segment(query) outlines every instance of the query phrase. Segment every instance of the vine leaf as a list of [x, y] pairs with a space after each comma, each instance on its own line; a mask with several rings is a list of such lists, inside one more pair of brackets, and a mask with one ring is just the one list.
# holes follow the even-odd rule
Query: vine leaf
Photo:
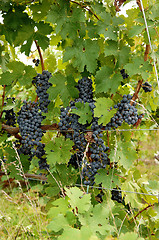
[[110, 120], [114, 115], [117, 111], [117, 109], [114, 109], [110, 110], [111, 106], [112, 108], [114, 104], [113, 101], [109, 98], [98, 98], [95, 103], [96, 107], [94, 110], [94, 116], [99, 118], [98, 122], [100, 123], [98, 124], [102, 124], [102, 122], [104, 126], [105, 125], [110, 122]]
[[10, 85], [14, 80], [18, 80], [21, 85], [30, 85], [34, 76], [36, 76], [36, 72], [31, 66], [27, 66], [22, 63], [23, 62], [14, 61], [9, 63], [8, 62], [7, 66], [12, 72], [7, 71], [7, 72], [2, 73], [0, 76], [1, 76], [1, 81], [0, 79], [1, 84], [6, 84]]
[[131, 141], [127, 142], [125, 142], [119, 141], [117, 147], [116, 151], [115, 148], [113, 151], [113, 148], [110, 155], [110, 159], [114, 159], [115, 162], [119, 162], [119, 165], [123, 166], [125, 169], [129, 169], [131, 166], [134, 160], [135, 161], [137, 159], [137, 155], [136, 150], [135, 150], [132, 142]]
[[78, 212], [79, 214], [87, 212], [91, 206], [91, 202], [90, 201], [91, 197], [90, 194], [83, 195], [83, 193], [80, 189], [76, 187], [73, 187], [69, 189], [65, 188], [66, 194], [69, 198], [69, 200], [68, 200], [70, 204], [73, 209], [78, 209]]
[[124, 232], [123, 234], [122, 232], [119, 238], [119, 240], [128, 240], [126, 239], [133, 240], [144, 240], [144, 238], [140, 237], [138, 237], [138, 234], [133, 232], [128, 232], [124, 234]]
[[71, 96], [73, 97], [77, 97], [78, 90], [74, 88], [75, 84], [76, 86], [77, 84], [72, 77], [68, 76], [69, 77], [66, 77], [62, 74], [58, 72], [59, 73], [54, 74], [53, 77], [51, 77], [49, 81], [53, 84], [53, 87], [49, 88], [48, 91], [50, 98], [55, 100], [57, 97], [59, 95], [63, 102], [64, 107], [69, 105], [69, 100]]
[[47, 143], [45, 148], [46, 150], [47, 156], [47, 160], [48, 164], [52, 167], [53, 166], [57, 163], [67, 163], [71, 155], [70, 150], [72, 148], [73, 142], [70, 140], [68, 139], [64, 140], [66, 139], [62, 136], [58, 138], [57, 137], [54, 141], [50, 141], [48, 144]]
[[80, 230], [75, 228], [70, 228], [72, 227], [68, 228], [70, 229], [64, 230], [63, 234], [59, 237], [59, 240], [63, 240], [70, 239], [70, 235], [72, 239], [80, 240], [81, 239], [89, 240], [90, 239], [97, 240], [97, 237], [93, 235], [93, 237], [91, 232], [89, 228], [88, 230], [88, 227], [86, 227], [82, 226]]
[[109, 188], [108, 189], [116, 187], [116, 185], [119, 185], [120, 184], [119, 177], [114, 174], [119, 172], [116, 171], [118, 170], [113, 169], [115, 170], [111, 169], [109, 171], [109, 175], [108, 172], [106, 169], [101, 169], [97, 172], [99, 173], [95, 176], [95, 180], [96, 184], [101, 184], [102, 182], [102, 186], [105, 188]]
[[141, 75], [144, 80], [148, 80], [147, 79], [149, 76], [149, 72], [153, 71], [152, 70], [152, 64], [151, 66], [148, 62], [144, 62], [143, 58], [137, 57], [133, 59], [133, 63], [127, 63], [124, 67], [127, 71], [130, 77], [136, 74]]
[[118, 43], [115, 41], [109, 40], [108, 39], [107, 44], [105, 47], [105, 51], [104, 49], [105, 56], [113, 55], [116, 56], [118, 55]]
[[125, 194], [124, 198], [125, 204], [130, 203], [131, 203], [131, 207], [133, 208], [137, 208], [142, 207], [142, 203], [140, 203], [140, 201], [138, 197], [138, 196], [139, 195], [134, 192], [139, 192], [140, 190], [139, 186], [137, 185], [139, 184], [133, 183], [130, 179], [129, 181], [125, 181], [122, 185], [122, 189], [126, 191], [131, 192], [131, 194], [129, 193]]
[[130, 38], [136, 36], [142, 32], [145, 27], [145, 25], [140, 26], [142, 25], [136, 25], [132, 27], [129, 31], [128, 35]]
[[72, 109], [71, 112], [79, 116], [79, 123], [84, 124], [88, 123], [86, 122], [90, 123], [92, 119], [92, 113], [90, 109], [89, 103], [85, 103], [77, 102], [76, 104], [75, 102], [75, 107], [76, 105], [77, 109]]
[[118, 87], [123, 79], [122, 78], [121, 74], [116, 73], [116, 74], [113, 75], [113, 69], [107, 66], [103, 66], [99, 71], [98, 70], [95, 77], [96, 81], [96, 87], [95, 92], [98, 93], [102, 93], [102, 92], [106, 93], [110, 91], [111, 93], [115, 93], [118, 88]]
[[66, 62], [71, 59], [73, 60], [72, 63], [74, 67], [77, 67], [80, 72], [84, 71], [84, 67], [86, 66], [87, 70], [93, 74], [97, 67], [97, 60], [99, 53], [99, 46], [97, 40], [93, 40], [87, 39], [85, 40], [77, 39], [76, 44], [75, 44], [71, 47], [67, 47], [64, 53], [63, 61]]
[[54, 220], [52, 221], [48, 224], [47, 229], [51, 231], [58, 232], [63, 229], [67, 229], [68, 232], [69, 224], [67, 220], [64, 216], [65, 215], [60, 214], [56, 217], [52, 219]]

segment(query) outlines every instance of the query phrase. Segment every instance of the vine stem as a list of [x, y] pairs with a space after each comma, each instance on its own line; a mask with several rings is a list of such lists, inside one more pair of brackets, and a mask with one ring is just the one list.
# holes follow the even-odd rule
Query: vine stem
[[136, 0], [137, 5], [138, 5], [141, 12], [142, 12], [142, 8], [141, 5], [140, 0]]
[[3, 113], [3, 109], [5, 96], [5, 91], [6, 85], [4, 85], [3, 88], [2, 101], [2, 110], [0, 116], [0, 120], [1, 118]]
[[138, 212], [135, 216], [131, 221], [131, 222], [135, 219], [136, 221], [136, 219], [141, 213], [145, 211], [149, 208], [154, 206], [154, 204], [149, 204], [148, 206]]
[[143, 79], [140, 79], [138, 82], [135, 92], [133, 95], [132, 99], [130, 103], [132, 106], [134, 102], [138, 97], [138, 94], [141, 88], [143, 81]]
[[98, 16], [94, 13], [93, 12], [91, 9], [86, 6], [81, 4], [78, 2], [71, 0], [70, 2], [74, 3], [78, 5], [83, 8], [84, 8], [89, 11], [92, 15], [94, 15], [97, 20], [99, 20]]
[[107, 129], [107, 140], [109, 149], [108, 152], [110, 152], [110, 148], [109, 137], [109, 133]]
[[37, 40], [34, 40], [35, 43], [38, 51], [41, 63], [42, 71], [45, 70], [43, 57], [41, 51], [40, 47], [37, 42]]
[[115, 0], [114, 3], [115, 9], [116, 7], [116, 12], [119, 12], [120, 10], [121, 5], [128, 0]]
[[[43, 57], [41, 51], [40, 47], [37, 42], [37, 40], [34, 40], [35, 43], [39, 54], [41, 64], [42, 70], [42, 71], [45, 70]], [[35, 101], [36, 103], [38, 100], [38, 96], [36, 96]]]
[[[43, 181], [47, 181], [47, 177], [46, 177], [42, 175], [38, 175], [27, 173], [23, 173], [25, 174], [21, 176], [25, 179], [26, 178], [30, 179], [28, 178], [35, 179]], [[5, 175], [6, 175], [6, 173], [2, 171], [0, 171], [0, 176]]]
[[144, 55], [144, 61], [147, 61], [148, 60], [148, 56], [150, 49], [150, 45], [148, 44], [147, 43]]

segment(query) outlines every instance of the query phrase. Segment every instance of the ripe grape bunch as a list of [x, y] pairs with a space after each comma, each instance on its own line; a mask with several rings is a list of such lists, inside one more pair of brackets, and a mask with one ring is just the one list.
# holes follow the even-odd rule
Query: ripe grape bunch
[[44, 118], [45, 118], [42, 114], [38, 105], [38, 103], [24, 101], [21, 109], [18, 113], [18, 117], [17, 122], [19, 125], [19, 130], [22, 138], [21, 142], [22, 146], [18, 149], [19, 154], [24, 153], [22, 154], [29, 155], [30, 155], [30, 160], [35, 156], [40, 159], [39, 164], [39, 168], [42, 169], [48, 167], [47, 163], [45, 158], [43, 158], [43, 155], [45, 155], [44, 146], [45, 146], [41, 141], [43, 134], [43, 132], [41, 128], [41, 123]]
[[42, 74], [37, 74], [37, 76], [33, 78], [33, 79], [32, 83], [35, 84], [37, 89], [36, 90], [37, 95], [39, 99], [38, 101], [39, 103], [40, 110], [45, 113], [49, 110], [47, 108], [50, 102], [49, 98], [49, 94], [47, 92], [48, 88], [53, 85], [50, 83], [49, 82], [50, 77], [52, 76], [50, 72], [45, 70], [43, 70]]
[[69, 106], [65, 108], [61, 108], [61, 112], [59, 126], [61, 131], [68, 131], [70, 127], [74, 131], [73, 135], [70, 133], [65, 134], [67, 138], [69, 138], [74, 141], [75, 145], [75, 148], [81, 151], [82, 152], [84, 152], [86, 145], [86, 141], [84, 135], [86, 129], [88, 125], [88, 124], [83, 125], [78, 122], [79, 116], [75, 114], [71, 113], [71, 109], [72, 109], [76, 108], [75, 103], [79, 102], [83, 103], [82, 102], [86, 103], [86, 102], [90, 103], [90, 107], [94, 107], [93, 101], [92, 84], [92, 80], [88, 78], [85, 77], [78, 81], [78, 82], [77, 86], [76, 86], [79, 92], [79, 98], [75, 99], [75, 101], [71, 101]]
[[30, 161], [35, 155], [39, 160], [39, 168], [41, 169], [45, 169], [49, 168], [49, 166], [46, 161], [44, 147], [46, 146], [41, 141], [44, 131], [42, 131], [41, 126], [41, 124], [45, 116], [42, 115], [43, 111], [45, 114], [48, 110], [47, 108], [50, 102], [49, 98], [48, 100], [49, 95], [47, 92], [48, 88], [53, 85], [49, 82], [49, 78], [51, 77], [51, 73], [47, 71], [43, 70], [42, 74], [37, 74], [37, 76], [33, 79], [32, 83], [36, 85], [37, 89], [36, 90], [38, 98], [38, 102], [31, 102], [24, 101], [21, 109], [18, 113], [18, 117], [17, 122], [19, 125], [20, 133], [22, 138], [21, 142], [22, 146], [18, 149], [19, 154], [23, 154], [31, 156], [29, 157]]
[[119, 203], [124, 203], [124, 199], [122, 197], [121, 189], [119, 188], [114, 188], [111, 192], [112, 196], [111, 199], [117, 201]]
[[[92, 85], [92, 80], [86, 77], [81, 78], [76, 87], [79, 92], [79, 97], [73, 101], [71, 101], [69, 106], [65, 108], [61, 108], [60, 122], [59, 123], [60, 130], [65, 132], [69, 130], [70, 127], [73, 131], [73, 134], [67, 133], [64, 135], [74, 141], [74, 149], [77, 150], [77, 153], [71, 156], [69, 163], [73, 165], [75, 168], [80, 167], [82, 168], [82, 177], [84, 184], [89, 185], [93, 185], [94, 183], [95, 176], [99, 168], [105, 168], [107, 164], [109, 164], [108, 158], [106, 152], [109, 148], [104, 145], [104, 141], [100, 138], [102, 137], [101, 131], [102, 125], [98, 125], [98, 118], [94, 118], [94, 111], [95, 105], [94, 105]], [[92, 117], [91, 128], [93, 132], [92, 137], [92, 142], [89, 143], [89, 161], [84, 160], [84, 168], [82, 161], [85, 149], [88, 142], [85, 137], [86, 129], [91, 124], [81, 124], [78, 122], [79, 116], [71, 113], [71, 109], [77, 108], [75, 104], [75, 103], [79, 102], [84, 103], [89, 103], [90, 108], [92, 113]]]
[[123, 95], [123, 97], [121, 101], [113, 107], [117, 109], [119, 109], [118, 110], [115, 115], [111, 118], [110, 122], [107, 124], [105, 129], [108, 130], [110, 130], [112, 128], [116, 128], [122, 125], [123, 121], [124, 121], [129, 125], [133, 125], [137, 122], [140, 117], [137, 112], [137, 111], [136, 107], [135, 109], [136, 103], [135, 101], [131, 106], [130, 102], [131, 103], [132, 96], [129, 94], [127, 95]]
[[7, 125], [14, 127], [15, 127], [16, 121], [16, 116], [14, 111], [13, 108], [9, 110], [5, 110], [2, 112], [5, 112], [5, 116], [6, 124]]
[[[16, 121], [16, 115], [13, 108], [12, 108], [8, 110], [3, 110], [3, 111], [5, 114], [6, 125], [10, 125], [9, 126], [15, 127]], [[13, 98], [9, 97], [5, 100], [9, 101], [7, 100], [11, 99], [12, 103], [15, 103], [15, 99], [16, 98], [12, 97]], [[7, 105], [7, 102], [4, 102], [4, 105]]]
[[71, 156], [71, 157], [68, 163], [68, 167], [70, 165], [74, 166], [75, 169], [79, 168], [82, 164], [82, 160], [84, 155], [81, 151], [79, 151], [77, 152]]
[[92, 130], [92, 141], [90, 142], [89, 151], [91, 160], [90, 162], [86, 162], [82, 170], [82, 177], [84, 180], [84, 184], [87, 185], [94, 185], [95, 183], [95, 176], [97, 173], [99, 169], [105, 169], [107, 165], [111, 164], [110, 163], [106, 152], [109, 150], [109, 147], [106, 147], [102, 138], [103, 136], [103, 134], [101, 132], [103, 126], [98, 124], [98, 118], [93, 117], [91, 128]]

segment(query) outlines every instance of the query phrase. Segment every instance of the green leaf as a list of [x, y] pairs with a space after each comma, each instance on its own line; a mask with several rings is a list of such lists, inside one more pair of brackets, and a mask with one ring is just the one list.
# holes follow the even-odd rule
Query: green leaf
[[56, 183], [56, 186], [46, 187], [45, 191], [48, 196], [51, 197], [56, 196], [60, 191], [60, 189], [57, 185]]
[[51, 141], [47, 144], [46, 145], [45, 150], [46, 148], [47, 157], [47, 161], [49, 165], [53, 166], [57, 163], [67, 163], [71, 155], [70, 150], [72, 148], [73, 142], [70, 140], [68, 139], [64, 140], [66, 139], [62, 136], [58, 138], [57, 138], [53, 141]]
[[86, 102], [86, 103], [77, 102], [76, 104], [75, 102], [75, 107], [76, 105], [77, 109], [72, 109], [71, 112], [79, 116], [80, 116], [79, 121], [78, 119], [79, 123], [84, 124], [88, 123], [86, 122], [90, 123], [92, 119], [92, 114], [91, 109], [89, 105], [90, 104]]
[[28, 38], [26, 43], [22, 45], [20, 50], [22, 54], [24, 52], [28, 57], [29, 55], [31, 50], [32, 42], [33, 44], [34, 35], [33, 35], [29, 38]]
[[130, 29], [128, 34], [130, 38], [135, 36], [139, 34], [143, 31], [144, 28], [145, 30], [145, 26], [144, 25], [140, 26], [142, 25], [135, 25]]
[[110, 223], [108, 219], [109, 218], [110, 210], [111, 209], [107, 208], [104, 204], [96, 204], [91, 211], [86, 212], [85, 214], [81, 214], [78, 216], [80, 221], [83, 226], [87, 227], [88, 230], [89, 228], [93, 235], [97, 235], [98, 231], [101, 235], [109, 234], [113, 233], [115, 228]]
[[82, 23], [80, 22], [85, 22], [85, 11], [82, 10], [84, 9], [77, 8], [73, 8], [73, 12], [71, 18], [71, 22], [77, 22], [75, 23], [79, 22]]
[[2, 29], [2, 33], [0, 34], [4, 34], [6, 39], [12, 46], [14, 42], [15, 47], [21, 44], [31, 36], [29, 35], [32, 35], [34, 28], [33, 22], [26, 12], [24, 12], [24, 8], [25, 9], [22, 5], [16, 6], [15, 4], [14, 7], [10, 5], [10, 8], [6, 14], [3, 14], [4, 21], [3, 22]]
[[117, 109], [114, 109], [110, 110], [110, 108], [114, 106], [114, 105], [113, 101], [109, 98], [98, 98], [95, 103], [96, 108], [94, 110], [94, 116], [99, 118], [98, 122], [100, 123], [98, 124], [102, 124], [102, 122], [104, 126], [105, 125], [110, 122], [110, 120], [114, 115], [117, 111]]
[[13, 72], [6, 72], [2, 74], [1, 75], [1, 84], [8, 84], [8, 85], [12, 83], [13, 81], [18, 80], [21, 85], [30, 85], [34, 76], [36, 76], [36, 71], [30, 66], [25, 66], [22, 62], [18, 62], [15, 61], [8, 63], [7, 66]]
[[50, 8], [50, 5], [53, 4], [49, 1], [51, 0], [46, 0], [44, 1], [40, 2], [42, 3], [37, 2], [36, 4], [31, 4], [30, 7], [31, 12], [32, 10], [33, 19], [38, 22], [39, 21], [43, 19], [44, 18], [46, 18], [46, 16]]
[[116, 92], [121, 81], [123, 80], [121, 74], [117, 74], [119, 73], [113, 75], [113, 69], [108, 67], [109, 66], [103, 66], [97, 73], [95, 77], [95, 81], [96, 85], [95, 91], [96, 93], [100, 93], [104, 92], [106, 93], [110, 91], [110, 93], [114, 93]]
[[50, 33], [54, 30], [53, 29], [50, 25], [49, 23], [46, 23], [42, 21], [38, 22], [40, 23], [36, 23], [36, 27], [38, 28], [38, 33], [43, 35], [47, 35], [52, 34]]
[[124, 67], [127, 71], [130, 76], [130, 77], [136, 74], [139, 75], [141, 75], [144, 80], [148, 80], [147, 79], [149, 76], [149, 72], [152, 71], [152, 64], [151, 66], [148, 62], [144, 62], [144, 60], [142, 58], [138, 57], [137, 57], [133, 59], [133, 63], [129, 63], [124, 66]]
[[69, 206], [68, 197], [66, 196], [64, 200], [64, 198], [60, 198], [56, 200], [52, 201], [51, 205], [53, 206], [49, 209], [47, 216], [48, 215], [49, 218], [54, 218], [58, 216], [60, 214], [66, 215], [64, 214], [70, 210], [71, 212], [72, 210], [72, 208], [69, 208]]
[[34, 37], [36, 37], [34, 38], [38, 41], [38, 45], [44, 50], [48, 48], [47, 47], [49, 46], [49, 44], [50, 41], [48, 37], [38, 32], [36, 32]]
[[72, 47], [67, 47], [64, 53], [63, 61], [66, 62], [71, 59], [74, 61], [72, 63], [74, 67], [77, 67], [80, 72], [84, 71], [84, 67], [86, 66], [87, 70], [92, 73], [94, 72], [97, 67], [97, 60], [99, 53], [99, 46], [97, 40], [91, 40], [89, 39], [83, 40], [80, 39], [76, 41]]
[[101, 169], [97, 172], [99, 173], [95, 176], [95, 180], [96, 184], [101, 184], [102, 182], [102, 186], [105, 188], [111, 189], [115, 187], [120, 184], [119, 179], [120, 178], [116, 175], [114, 174], [118, 173], [117, 170], [113, 169], [115, 170], [109, 169], [109, 173], [108, 175], [108, 170], [104, 169]]
[[5, 72], [1, 74], [0, 77], [0, 84], [3, 85], [4, 84], [9, 85], [13, 82], [16, 77], [17, 79], [17, 75], [15, 74], [13, 74], [9, 72]]
[[69, 226], [67, 219], [63, 216], [65, 215], [59, 214], [58, 216], [53, 219], [53, 221], [52, 221], [48, 224], [47, 229], [50, 231], [59, 232], [61, 230], [66, 228], [66, 230]]
[[83, 195], [83, 193], [80, 189], [76, 187], [73, 187], [69, 189], [65, 188], [66, 194], [69, 198], [69, 202], [72, 208], [76, 210], [78, 214], [83, 213], [89, 210], [89, 209], [91, 205], [90, 198], [91, 198], [90, 194], [87, 194]]
[[57, 97], [59, 95], [63, 102], [64, 107], [68, 106], [71, 96], [76, 98], [77, 96], [78, 90], [73, 86], [77, 85], [77, 84], [72, 77], [72, 76], [65, 77], [64, 75], [58, 72], [59, 73], [54, 74], [52, 78], [50, 78], [49, 82], [50, 82], [54, 85], [48, 89], [48, 94], [49, 92], [50, 99], [55, 100]]
[[131, 52], [130, 47], [126, 46], [123, 46], [122, 48], [118, 50], [118, 63], [120, 67], [124, 65], [129, 62], [130, 54], [130, 50]]
[[104, 33], [105, 38], [109, 38], [111, 40], [117, 41], [117, 31], [116, 27], [115, 27], [112, 25], [111, 24], [108, 28], [107, 30], [106, 28], [106, 31]]
[[127, 142], [119, 141], [117, 145], [117, 149], [115, 150], [112, 149], [110, 156], [110, 158], [113, 158], [114, 160], [114, 162], [119, 162], [119, 165], [123, 166], [125, 169], [129, 169], [133, 162], [134, 161], [137, 159], [137, 155], [136, 151], [132, 142]]
[[119, 238], [119, 240], [128, 240], [126, 239], [133, 240], [144, 240], [144, 238], [138, 237], [138, 234], [133, 232], [129, 232], [125, 234], [121, 233], [121, 234]]
[[27, 41], [28, 43], [31, 38], [33, 42], [34, 30], [34, 24], [29, 23], [31, 22], [26, 22], [24, 26], [23, 24], [23, 27], [19, 29], [16, 37], [14, 43], [15, 46], [19, 46], [24, 44], [23, 43]]
[[105, 47], [105, 51], [104, 49], [105, 56], [113, 55], [116, 56], [118, 55], [118, 43], [115, 41], [109, 40], [108, 39], [107, 44]]
[[[61, 240], [74, 239], [79, 240], [83, 239], [86, 240], [99, 240], [99, 239], [96, 235], [92, 234], [91, 229], [87, 228], [89, 227], [82, 226], [80, 230], [75, 228], [70, 228], [66, 230], [64, 230], [61, 236], [60, 235], [58, 239]], [[70, 238], [71, 235], [71, 239]]]

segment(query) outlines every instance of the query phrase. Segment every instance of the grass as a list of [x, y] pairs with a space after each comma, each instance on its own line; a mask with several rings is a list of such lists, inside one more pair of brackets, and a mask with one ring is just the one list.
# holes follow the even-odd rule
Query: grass
[[0, 210], [0, 239], [3, 240], [24, 239], [22, 240], [29, 239], [29, 240], [36, 239], [44, 240], [46, 239], [50, 239], [47, 233], [46, 227], [48, 223], [45, 212], [42, 211], [43, 204], [40, 203], [40, 199], [39, 194], [30, 190], [25, 193], [18, 189], [14, 189], [13, 192], [8, 195], [3, 189], [0, 194], [1, 199]]
[[139, 146], [139, 159], [137, 160], [138, 164], [137, 165], [137, 169], [143, 174], [147, 173], [148, 175], [148, 179], [151, 180], [159, 180], [159, 161], [155, 160], [155, 152], [156, 154], [158, 150], [159, 152], [159, 131], [153, 131], [151, 132], [150, 132], [141, 139], [138, 144]]

